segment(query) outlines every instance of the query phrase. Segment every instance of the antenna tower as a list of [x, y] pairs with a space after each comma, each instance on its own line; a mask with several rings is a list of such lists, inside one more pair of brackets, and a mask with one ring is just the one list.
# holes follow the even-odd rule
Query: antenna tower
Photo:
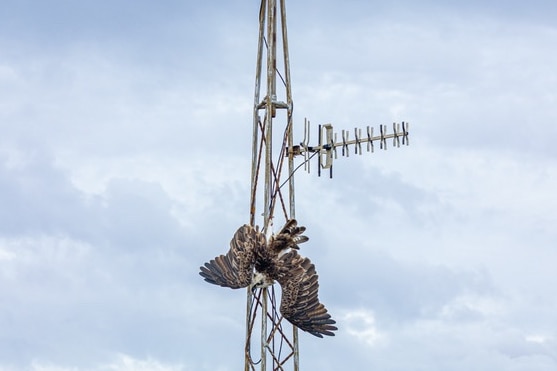
[[[261, 225], [264, 233], [271, 234], [273, 222], [282, 226], [287, 219], [295, 218], [294, 163], [295, 156], [303, 156], [304, 169], [309, 172], [312, 158], [317, 157], [318, 174], [327, 169], [332, 178], [333, 160], [337, 158], [338, 152], [348, 157], [352, 145], [356, 154], [362, 154], [362, 144], [366, 144], [367, 152], [374, 151], [374, 142], [378, 142], [381, 149], [387, 149], [387, 139], [392, 139], [395, 146], [400, 146], [401, 138], [403, 144], [408, 144], [408, 123], [393, 124], [393, 133], [388, 135], [386, 126], [380, 125], [379, 135], [373, 135], [373, 128], [368, 127], [364, 136], [360, 129], [354, 129], [354, 139], [350, 139], [348, 131], [343, 130], [339, 140], [331, 124], [318, 125], [318, 145], [310, 145], [310, 123], [305, 119], [303, 141], [294, 146], [293, 137], [293, 105], [291, 88], [285, 0], [261, 0], [259, 15], [259, 28], [253, 113], [253, 130], [250, 211], [250, 225]], [[290, 370], [299, 371], [298, 329], [282, 318], [276, 303], [281, 301], [273, 286], [252, 292], [247, 289], [245, 356], [245, 371]], [[276, 220], [275, 210], [280, 210]]]
[[[262, 0], [259, 15], [259, 36], [257, 54], [253, 118], [252, 164], [251, 179], [250, 216], [250, 225], [263, 225], [263, 232], [269, 233], [274, 219], [274, 210], [278, 203], [285, 220], [295, 218], [294, 177], [289, 177], [287, 190], [282, 189], [280, 181], [283, 168], [287, 166], [289, 175], [294, 171], [294, 153], [288, 153], [287, 149], [293, 147], [292, 128], [292, 120], [293, 106], [291, 90], [285, 0], [271, 0]], [[258, 370], [268, 371], [268, 365], [273, 370], [299, 369], [298, 334], [297, 328], [282, 320], [276, 304], [277, 300], [274, 285], [268, 288], [258, 289], [254, 295], [248, 288], [247, 294], [245, 357], [245, 371]], [[280, 67], [277, 60], [277, 46], [280, 42], [282, 49]], [[259, 354], [251, 346], [259, 341]], [[262, 97], [264, 71], [266, 78], [265, 92]], [[263, 223], [256, 223], [256, 217], [263, 217]], [[275, 120], [284, 122], [279, 127], [275, 127]], [[277, 157], [273, 151], [274, 146], [279, 148]], [[274, 136], [275, 131], [280, 139], [276, 141]], [[263, 189], [259, 186], [263, 176]], [[277, 77], [281, 79], [277, 87]], [[255, 327], [260, 320], [260, 328]], [[258, 333], [257, 339], [252, 336]]]

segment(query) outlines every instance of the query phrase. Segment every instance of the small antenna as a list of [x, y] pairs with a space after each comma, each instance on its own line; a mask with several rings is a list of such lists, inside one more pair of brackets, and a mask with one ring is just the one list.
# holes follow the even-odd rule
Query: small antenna
[[332, 175], [333, 160], [337, 159], [337, 148], [341, 147], [341, 153], [343, 157], [349, 157], [350, 153], [350, 149], [353, 145], [354, 150], [354, 154], [363, 155], [362, 144], [366, 142], [366, 148], [367, 152], [374, 153], [374, 142], [379, 142], [379, 148], [387, 151], [387, 140], [393, 138], [392, 147], [400, 148], [401, 141], [403, 145], [409, 145], [409, 125], [407, 122], [397, 123], [393, 123], [393, 132], [388, 134], [387, 125], [379, 125], [380, 136], [373, 136], [374, 131], [373, 127], [366, 126], [366, 136], [362, 137], [362, 128], [354, 128], [354, 139], [350, 139], [350, 132], [347, 130], [341, 130], [342, 141], [337, 141], [337, 134], [333, 132], [333, 128], [332, 124], [318, 125], [318, 144], [314, 146], [309, 145], [310, 122], [306, 118], [304, 132], [304, 141], [299, 145], [291, 148], [286, 152], [295, 156], [300, 155], [304, 156], [304, 168], [309, 174], [311, 153], [318, 154], [318, 176], [321, 176], [321, 169], [329, 169], [330, 179]]

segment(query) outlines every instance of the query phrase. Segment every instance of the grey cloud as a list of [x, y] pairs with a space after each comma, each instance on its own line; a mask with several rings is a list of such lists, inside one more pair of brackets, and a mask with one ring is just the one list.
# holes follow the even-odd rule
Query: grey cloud
[[[5, 299], [0, 307], [3, 319], [2, 356], [22, 368], [34, 359], [46, 359], [59, 364], [91, 364], [105, 358], [113, 349], [134, 354], [156, 353], [160, 357], [173, 360], [177, 354], [196, 354], [187, 339], [195, 333], [201, 339], [213, 340], [200, 325], [198, 316], [205, 294], [196, 288], [202, 281], [197, 275], [196, 242], [202, 234], [205, 245], [227, 244], [228, 236], [223, 239], [216, 234], [200, 230], [192, 231], [189, 237], [169, 211], [174, 203], [158, 184], [129, 180], [113, 180], [102, 195], [92, 196], [84, 195], [72, 185], [67, 174], [51, 166], [45, 154], [12, 168], [3, 163], [2, 171], [3, 191], [3, 205], [13, 205], [3, 217], [4, 232], [0, 247], [2, 252], [2, 292]], [[130, 344], [129, 337], [137, 339]]]
[[2, 202], [4, 206], [0, 214], [1, 218], [0, 227], [6, 235], [16, 235], [30, 233], [58, 233], [67, 232], [67, 228], [80, 229], [79, 223], [75, 223], [75, 217], [80, 214], [85, 214], [84, 201], [78, 191], [74, 189], [62, 172], [52, 169], [51, 164], [52, 159], [49, 154], [39, 150], [28, 153], [20, 154], [24, 157], [23, 164], [10, 165], [8, 156], [4, 155], [0, 169], [0, 182]]
[[[209, 286], [198, 275], [198, 266], [226, 250], [234, 230], [248, 218], [251, 117], [258, 5], [234, 1], [219, 5], [197, 2], [160, 4], [140, 2], [131, 10], [127, 4], [49, 4], [48, 17], [35, 2], [2, 3], [0, 78], [0, 202], [0, 354], [3, 367], [15, 370], [44, 367], [86, 370], [124, 367], [117, 354], [127, 354], [129, 365], [180, 365], [197, 370], [238, 369], [243, 361], [245, 292]], [[332, 122], [337, 131], [406, 120], [411, 122], [411, 147], [336, 160], [334, 180], [297, 173], [297, 218], [308, 227], [309, 242], [301, 251], [315, 263], [320, 276], [320, 296], [340, 324], [339, 336], [319, 343], [301, 334], [302, 368], [325, 370], [366, 367], [391, 370], [551, 370], [555, 368], [554, 260], [553, 203], [555, 165], [552, 143], [554, 59], [553, 8], [513, 3], [419, 4], [405, 2], [389, 5], [350, 0], [344, 4], [303, 2], [289, 3], [289, 26], [297, 137], [302, 139], [301, 123], [306, 116], [315, 124]], [[348, 331], [353, 329], [381, 333], [381, 341], [371, 342]]]

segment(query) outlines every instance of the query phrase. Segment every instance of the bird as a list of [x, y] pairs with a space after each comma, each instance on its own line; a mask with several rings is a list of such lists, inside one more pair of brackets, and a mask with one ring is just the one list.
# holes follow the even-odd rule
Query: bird
[[300, 329], [320, 338], [324, 335], [335, 336], [334, 331], [338, 330], [336, 323], [318, 297], [318, 276], [314, 265], [309, 258], [301, 256], [298, 252], [300, 244], [308, 241], [308, 237], [302, 234], [306, 228], [298, 225], [296, 219], [289, 219], [278, 233], [270, 237], [268, 241], [264, 234], [256, 227], [245, 224], [236, 231], [230, 242], [230, 248], [226, 254], [218, 256], [201, 266], [199, 274], [209, 283], [233, 289], [249, 287], [253, 293], [256, 289], [268, 287], [278, 282], [282, 289], [281, 301], [279, 310], [283, 317]]

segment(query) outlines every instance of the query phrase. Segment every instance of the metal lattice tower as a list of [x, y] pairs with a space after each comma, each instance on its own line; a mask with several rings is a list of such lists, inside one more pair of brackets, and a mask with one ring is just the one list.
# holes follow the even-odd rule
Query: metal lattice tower
[[[284, 219], [295, 218], [294, 177], [288, 178], [288, 190], [283, 190], [280, 183], [283, 168], [288, 167], [288, 174], [293, 174], [294, 154], [286, 151], [293, 145], [292, 130], [292, 113], [293, 109], [290, 79], [290, 73], [287, 34], [285, 0], [279, 0], [279, 8], [276, 0], [262, 0], [259, 15], [259, 36], [257, 56], [253, 119], [252, 170], [251, 174], [250, 225], [261, 225], [263, 232], [270, 233], [272, 226], [275, 208], [279, 202]], [[285, 370], [292, 363], [294, 370], [298, 370], [298, 329], [283, 320], [278, 311], [274, 286], [256, 291], [254, 296], [248, 288], [247, 294], [245, 360], [245, 371], [259, 369], [266, 371], [272, 364], [272, 370]], [[277, 46], [282, 43], [281, 66], [277, 65]], [[266, 93], [262, 96], [262, 79], [264, 70], [266, 74]], [[261, 320], [260, 335], [255, 340], [252, 335], [258, 332], [256, 326], [257, 319]], [[259, 354], [253, 353], [252, 345], [259, 341]], [[275, 144], [274, 132], [279, 133], [280, 140]], [[276, 129], [275, 120], [286, 122]], [[263, 215], [263, 223], [257, 222], [256, 217]], [[278, 156], [273, 152], [274, 146], [279, 148]], [[280, 77], [281, 83], [277, 88], [277, 76]], [[260, 187], [262, 176], [264, 186]], [[278, 28], [281, 32], [277, 36]]]
[[[291, 88], [285, 0], [261, 0], [259, 16], [259, 29], [253, 114], [253, 131], [250, 212], [250, 225], [260, 225], [264, 233], [271, 233], [273, 224], [282, 226], [286, 220], [295, 217], [294, 166], [294, 157], [303, 156], [305, 169], [309, 172], [311, 159], [317, 156], [319, 176], [323, 169], [328, 169], [331, 177], [333, 160], [337, 158], [337, 148], [343, 156], [348, 156], [352, 145], [356, 154], [362, 154], [362, 144], [366, 143], [367, 151], [374, 151], [374, 142], [379, 142], [381, 149], [387, 149], [387, 139], [392, 139], [395, 146], [408, 143], [408, 124], [402, 122], [402, 132], [399, 124], [393, 124], [393, 134], [387, 134], [387, 127], [381, 124], [379, 135], [375, 136], [369, 126], [363, 137], [360, 129], [354, 129], [354, 139], [350, 139], [348, 131], [342, 130], [342, 139], [338, 141], [331, 124], [319, 125], [317, 145], [310, 145], [310, 121], [305, 121], [303, 142], [294, 146], [293, 135], [293, 105]], [[266, 370], [299, 370], [298, 329], [280, 316], [277, 305], [280, 300], [273, 286], [259, 290], [254, 293], [247, 289], [245, 357], [245, 371]], [[266, 86], [262, 85], [264, 73]]]

